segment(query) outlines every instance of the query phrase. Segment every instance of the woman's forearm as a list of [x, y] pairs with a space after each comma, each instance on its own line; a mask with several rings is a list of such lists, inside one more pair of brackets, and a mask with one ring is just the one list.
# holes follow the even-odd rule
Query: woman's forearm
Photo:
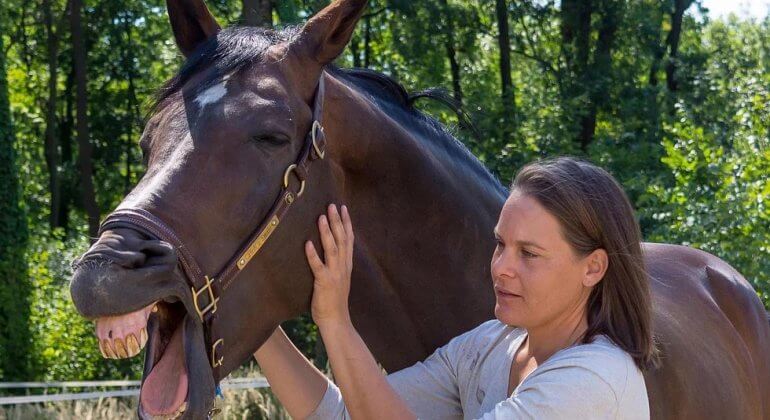
[[279, 327], [254, 355], [269, 383], [273, 392], [292, 417], [298, 419], [306, 418], [317, 408], [327, 389], [327, 379], [291, 342], [282, 329]]
[[405, 403], [389, 384], [367, 347], [351, 323], [342, 323], [322, 327], [318, 326], [325, 344], [336, 383], [340, 389], [348, 411], [352, 419], [416, 419]]

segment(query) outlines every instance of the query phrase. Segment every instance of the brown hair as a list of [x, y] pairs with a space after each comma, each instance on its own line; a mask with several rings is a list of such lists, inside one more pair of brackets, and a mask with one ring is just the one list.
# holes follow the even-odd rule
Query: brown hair
[[608, 266], [604, 278], [592, 289], [587, 302], [587, 314], [588, 328], [581, 343], [590, 343], [598, 334], [604, 334], [630, 355], [641, 370], [658, 366], [658, 356], [652, 332], [651, 299], [641, 246], [641, 233], [631, 205], [621, 186], [608, 172], [588, 162], [569, 157], [563, 157], [530, 164], [521, 169], [513, 182], [511, 190], [523, 193], [537, 200], [545, 209], [559, 220], [563, 236], [577, 254], [585, 256], [597, 249], [604, 249], [608, 256]]

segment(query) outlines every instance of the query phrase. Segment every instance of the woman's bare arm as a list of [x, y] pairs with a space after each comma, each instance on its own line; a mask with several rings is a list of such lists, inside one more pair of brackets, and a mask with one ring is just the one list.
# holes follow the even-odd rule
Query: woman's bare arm
[[348, 300], [351, 278], [354, 236], [351, 222], [346, 206], [342, 207], [341, 217], [335, 205], [329, 205], [328, 216], [321, 216], [318, 223], [325, 261], [321, 260], [312, 242], [306, 243], [306, 254], [315, 278], [311, 308], [313, 317], [319, 328], [327, 351], [336, 382], [340, 389], [349, 414], [354, 419], [411, 419], [415, 418], [406, 404], [390, 385], [367, 347], [352, 325], [348, 309]]
[[294, 345], [279, 326], [270, 337], [254, 355], [263, 373], [269, 382], [272, 390], [286, 409], [292, 418], [300, 419], [308, 417], [317, 407], [325, 394], [327, 387], [327, 379]]

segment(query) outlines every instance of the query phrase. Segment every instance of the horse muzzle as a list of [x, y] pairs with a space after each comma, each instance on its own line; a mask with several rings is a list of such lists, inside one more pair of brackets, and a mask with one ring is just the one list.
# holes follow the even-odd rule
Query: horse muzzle
[[145, 363], [138, 415], [142, 418], [206, 418], [213, 404], [215, 386], [206, 351], [202, 326], [194, 309], [192, 293], [179, 269], [176, 253], [170, 245], [140, 231], [128, 228], [103, 231], [99, 240], [79, 259], [73, 263], [74, 272], [70, 288], [73, 301], [78, 311], [84, 316], [95, 321], [100, 350], [105, 358], [120, 359], [134, 357], [146, 348]]

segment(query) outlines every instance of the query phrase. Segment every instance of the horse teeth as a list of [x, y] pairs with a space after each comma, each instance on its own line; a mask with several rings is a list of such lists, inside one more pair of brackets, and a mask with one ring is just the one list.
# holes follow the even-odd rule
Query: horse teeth
[[128, 354], [124, 343], [122, 339], [118, 338], [116, 338], [115, 340], [114, 338], [115, 352], [117, 357], [120, 358], [127, 358]]
[[153, 420], [175, 420], [181, 418], [182, 416], [186, 410], [187, 406], [187, 402], [185, 401], [174, 413], [170, 414], [163, 415], [157, 416], [152, 416]]
[[100, 339], [99, 344], [99, 348], [101, 353], [104, 359], [105, 358], [109, 358], [106, 352], [105, 351], [103, 344]]
[[176, 413], [175, 418], [180, 418], [186, 410], [187, 406], [187, 405], [186, 401], [182, 403], [182, 404], [178, 409]]
[[140, 331], [140, 340], [139, 342], [140, 348], [144, 348], [146, 344], [148, 339], [148, 335], [146, 329], [147, 328], [142, 327]]
[[117, 359], [116, 355], [112, 348], [109, 341], [107, 340], [103, 340], [103, 347], [105, 351], [107, 357], [111, 359]]
[[137, 356], [141, 350], [139, 343], [134, 334], [129, 334], [126, 339], [126, 345], [129, 357]]

